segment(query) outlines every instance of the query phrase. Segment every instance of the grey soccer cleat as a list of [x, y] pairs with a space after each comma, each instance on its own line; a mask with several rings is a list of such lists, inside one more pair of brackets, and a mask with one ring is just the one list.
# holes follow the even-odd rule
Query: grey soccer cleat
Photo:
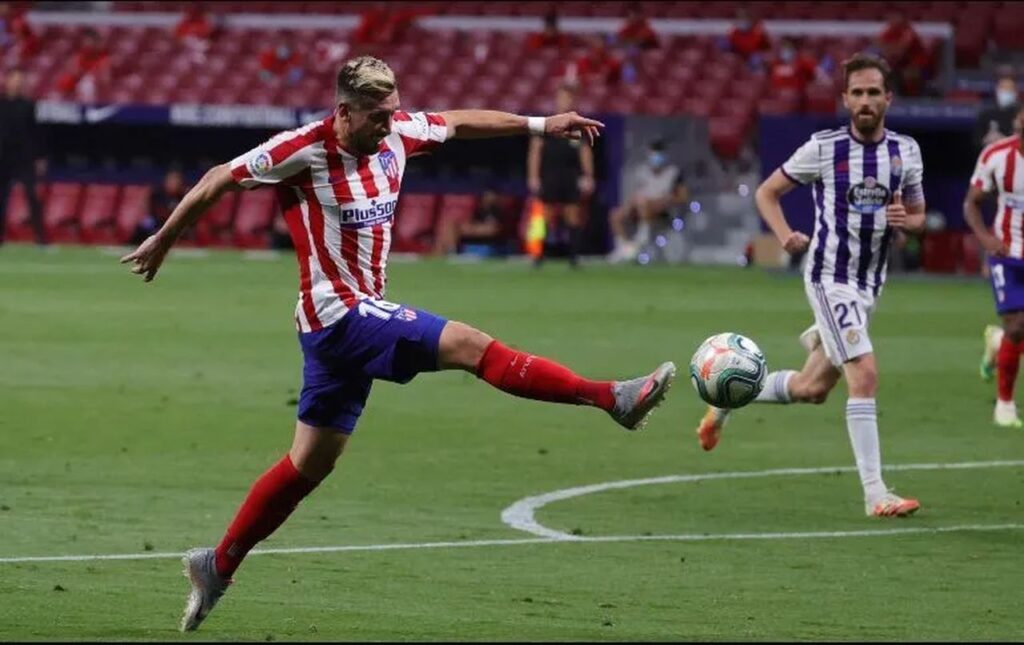
[[197, 629], [225, 592], [232, 581], [221, 577], [216, 571], [214, 550], [210, 548], [190, 549], [181, 559], [185, 567], [183, 574], [190, 580], [191, 588], [180, 627], [181, 631], [193, 631]]
[[610, 414], [619, 424], [629, 430], [638, 430], [644, 427], [650, 414], [656, 406], [660, 404], [671, 385], [676, 374], [676, 365], [672, 362], [665, 362], [649, 375], [625, 381], [614, 382], [613, 390], [615, 405]]

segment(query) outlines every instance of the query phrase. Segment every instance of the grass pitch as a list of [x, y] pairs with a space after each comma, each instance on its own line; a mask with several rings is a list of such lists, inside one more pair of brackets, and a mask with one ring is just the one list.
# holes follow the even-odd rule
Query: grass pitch
[[[536, 513], [541, 525], [585, 537], [621, 536], [641, 538], [612, 542], [476, 544], [533, 537], [502, 524], [501, 510], [525, 497], [582, 485], [671, 475], [853, 466], [844, 419], [844, 385], [822, 406], [752, 406], [735, 415], [716, 451], [703, 454], [692, 431], [703, 409], [684, 373], [698, 342], [718, 331], [739, 331], [760, 343], [772, 369], [800, 366], [804, 355], [795, 337], [812, 320], [799, 278], [739, 269], [589, 266], [577, 273], [555, 263], [538, 272], [520, 264], [395, 263], [388, 297], [476, 325], [512, 345], [554, 358], [591, 377], [617, 378], [645, 373], [667, 358], [677, 362], [681, 377], [644, 432], [630, 435], [597, 410], [538, 403], [510, 397], [463, 373], [426, 374], [405, 387], [378, 382], [348, 451], [333, 474], [263, 546], [271, 548], [457, 543], [447, 547], [254, 555], [243, 564], [230, 591], [196, 636], [176, 632], [187, 588], [177, 558], [11, 562], [29, 556], [174, 553], [217, 541], [251, 484], [289, 446], [302, 365], [292, 319], [297, 280], [293, 258], [251, 262], [230, 251], [203, 258], [172, 256], [154, 283], [146, 285], [98, 249], [0, 249], [0, 640], [38, 639], [269, 640], [791, 640], [1020, 640], [1024, 530], [985, 527], [1024, 524], [1024, 466], [886, 472], [888, 485], [922, 500], [923, 511], [908, 520], [865, 519], [857, 476], [847, 472], [676, 482], [604, 491], [549, 504]], [[982, 282], [903, 282], [889, 284], [871, 327], [881, 373], [879, 403], [883, 461], [887, 464], [937, 464], [1024, 459], [1024, 433], [991, 425], [993, 387], [976, 376], [982, 326], [994, 318], [989, 290]], [[880, 535], [848, 533], [904, 527], [922, 531]], [[980, 530], [930, 532], [969, 524]]]

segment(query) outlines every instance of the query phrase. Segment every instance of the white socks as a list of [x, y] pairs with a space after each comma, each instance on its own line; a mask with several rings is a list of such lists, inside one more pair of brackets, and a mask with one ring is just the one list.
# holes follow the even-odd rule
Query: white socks
[[790, 378], [798, 372], [792, 370], [783, 370], [774, 372], [767, 375], [764, 387], [754, 401], [764, 403], [776, 403], [787, 404], [792, 402], [788, 389]]
[[848, 398], [846, 416], [848, 431], [855, 456], [857, 466], [866, 499], [871, 503], [885, 495], [887, 490], [881, 476], [880, 451], [875, 398]]

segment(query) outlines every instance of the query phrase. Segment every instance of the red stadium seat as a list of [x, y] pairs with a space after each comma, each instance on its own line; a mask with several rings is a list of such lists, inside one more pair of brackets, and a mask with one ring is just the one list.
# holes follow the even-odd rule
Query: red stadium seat
[[150, 200], [153, 189], [150, 185], [130, 185], [123, 186], [121, 198], [116, 210], [115, 223], [117, 239], [118, 243], [126, 243], [131, 237], [135, 229], [145, 216], [150, 215]]
[[397, 252], [426, 252], [430, 247], [435, 221], [435, 215], [438, 199], [436, 195], [411, 193], [402, 195], [398, 207], [395, 222], [394, 231], [393, 250]]
[[708, 121], [709, 136], [712, 148], [720, 157], [727, 159], [734, 159], [738, 157], [746, 137], [746, 126], [740, 119], [729, 117], [715, 117]]
[[237, 212], [234, 223], [234, 234], [233, 241], [235, 246], [251, 249], [263, 249], [269, 246], [269, 233], [278, 209], [275, 190], [268, 188], [243, 191], [239, 194]]
[[78, 218], [79, 209], [83, 192], [83, 187], [80, 183], [62, 182], [55, 182], [51, 185], [43, 211], [44, 226], [48, 239], [52, 242], [77, 242], [79, 225]]
[[201, 246], [229, 246], [231, 242], [233, 233], [233, 222], [238, 192], [229, 191], [225, 193], [203, 217], [198, 222], [195, 231], [195, 242]]
[[85, 189], [80, 215], [80, 238], [83, 243], [92, 244], [114, 244], [118, 243], [116, 226], [117, 202], [120, 195], [120, 186], [112, 184], [88, 184]]
[[440, 229], [448, 224], [448, 222], [462, 222], [469, 221], [472, 217], [476, 208], [479, 199], [477, 195], [469, 194], [445, 194], [440, 197], [437, 216], [436, 229]]
[[[11, 241], [27, 241], [35, 239], [31, 223], [29, 206], [24, 187], [20, 182], [12, 186], [7, 206], [7, 229], [3, 239]], [[41, 203], [44, 204], [48, 185], [37, 183], [36, 193]]]

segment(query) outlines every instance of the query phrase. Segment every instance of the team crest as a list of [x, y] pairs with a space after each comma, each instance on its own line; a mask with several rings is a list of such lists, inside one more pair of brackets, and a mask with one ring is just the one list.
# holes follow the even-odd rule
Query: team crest
[[856, 330], [852, 329], [847, 332], [846, 337], [847, 342], [852, 345], [856, 345], [860, 340], [860, 335]]
[[382, 170], [387, 178], [392, 181], [397, 181], [399, 173], [399, 168], [396, 155], [390, 150], [384, 150], [378, 154], [378, 160]]
[[408, 321], [408, 322], [415, 321], [417, 317], [415, 310], [410, 309], [402, 307], [395, 316], [395, 317], [401, 320]]
[[273, 166], [273, 161], [269, 152], [265, 151], [262, 151], [250, 159], [247, 165], [250, 172], [253, 176], [260, 176], [266, 174]]

